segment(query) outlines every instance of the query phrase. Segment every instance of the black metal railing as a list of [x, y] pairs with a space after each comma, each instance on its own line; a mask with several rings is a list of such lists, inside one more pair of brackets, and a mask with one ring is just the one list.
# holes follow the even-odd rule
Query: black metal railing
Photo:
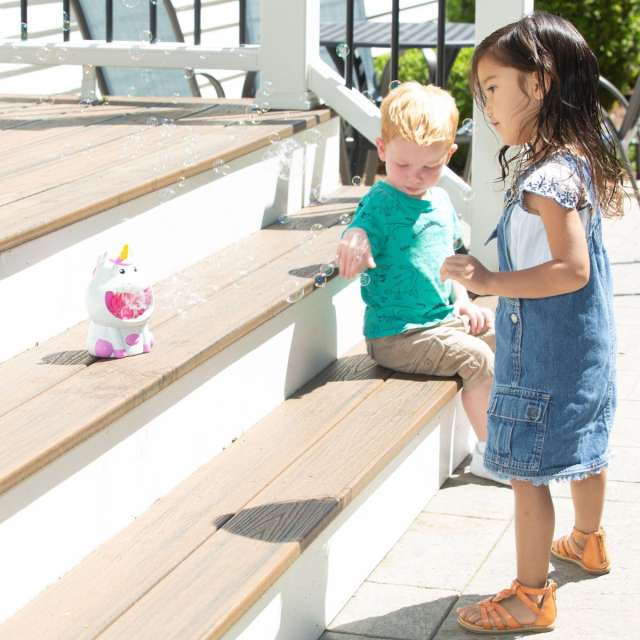
[[[422, 7], [438, 2], [437, 59], [435, 85], [444, 86], [445, 80], [446, 59], [445, 54], [446, 0], [430, 0], [426, 2], [421, 2], [404, 8], [409, 9]], [[346, 51], [344, 70], [345, 74], [345, 83], [348, 88], [353, 88], [354, 51], [355, 7], [355, 0], [345, 0], [346, 8], [346, 35], [345, 39]], [[390, 63], [391, 81], [397, 80], [399, 75], [399, 60], [401, 44], [400, 39], [400, 0], [392, 0], [391, 17], [391, 58]], [[241, 45], [246, 44], [248, 39], [247, 26], [247, 15], [246, 0], [239, 0], [239, 41]], [[388, 16], [389, 12], [372, 17]]]
[[[355, 8], [355, 0], [346, 0], [346, 38], [345, 81], [348, 88], [353, 88]], [[437, 35], [437, 52], [436, 85], [445, 86], [445, 50], [446, 0], [438, 0]], [[391, 81], [397, 80], [399, 75], [400, 29], [400, 0], [392, 0], [391, 19]], [[158, 2], [163, 0], [148, 0], [150, 42], [155, 43], [158, 39]], [[201, 21], [202, 5], [201, 0], [194, 0], [194, 44], [201, 44], [202, 25]], [[247, 38], [246, 0], [239, 0], [239, 44], [246, 44]], [[20, 34], [22, 40], [28, 40], [28, 0], [20, 0]], [[105, 0], [106, 23], [105, 38], [107, 42], [113, 42], [113, 0]], [[68, 41], [70, 37], [70, 0], [62, 0], [63, 20], [63, 40]]]
[[[355, 0], [346, 0], [346, 37], [345, 80], [348, 88], [353, 88], [355, 8]], [[446, 16], [446, 0], [438, 0], [437, 35], [437, 55], [436, 84], [442, 87], [445, 83], [445, 38]], [[391, 81], [397, 80], [399, 75], [399, 55], [401, 44], [399, 40], [400, 30], [400, 0], [392, 0], [391, 19]], [[158, 39], [158, 2], [163, 0], [148, 0], [150, 42], [155, 43]], [[201, 0], [194, 0], [194, 44], [201, 44], [202, 25], [201, 21], [202, 5]], [[246, 0], [239, 0], [239, 44], [246, 44], [247, 38]], [[28, 40], [28, 0], [20, 0], [20, 34], [22, 40]], [[106, 26], [105, 38], [107, 42], [113, 42], [113, 0], [105, 0]], [[68, 41], [70, 37], [70, 0], [62, 0], [63, 22], [63, 40]], [[425, 2], [414, 6], [431, 3]]]
[[[149, 10], [149, 22], [150, 42], [155, 43], [158, 39], [158, 3], [163, 0], [148, 0]], [[113, 41], [113, 21], [114, 11], [113, 0], [105, 0], [105, 39], [108, 43]], [[194, 0], [194, 44], [201, 45], [202, 23], [201, 19], [202, 11], [202, 0]], [[70, 0], [62, 0], [62, 8], [63, 18], [62, 27], [63, 41], [69, 41], [71, 29], [71, 19]], [[22, 40], [27, 40], [29, 35], [28, 30], [28, 0], [20, 0], [20, 36]], [[240, 0], [242, 22], [243, 0]]]

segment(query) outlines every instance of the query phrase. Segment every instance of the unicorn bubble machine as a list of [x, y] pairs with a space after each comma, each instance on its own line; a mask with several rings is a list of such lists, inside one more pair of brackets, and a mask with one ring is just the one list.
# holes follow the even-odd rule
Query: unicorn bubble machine
[[134, 264], [128, 262], [128, 245], [125, 245], [117, 259], [109, 259], [106, 252], [99, 257], [86, 293], [86, 302], [90, 320], [87, 341], [87, 350], [91, 355], [101, 358], [118, 358], [150, 352], [154, 344], [153, 336], [148, 326], [148, 322], [154, 310], [154, 298], [150, 285]]

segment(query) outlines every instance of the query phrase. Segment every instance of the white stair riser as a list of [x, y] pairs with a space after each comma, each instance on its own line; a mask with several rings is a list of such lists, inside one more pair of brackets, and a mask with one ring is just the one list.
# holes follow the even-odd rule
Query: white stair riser
[[98, 256], [105, 251], [115, 258], [125, 242], [130, 246], [130, 260], [138, 264], [152, 283], [161, 280], [275, 221], [284, 212], [293, 213], [309, 202], [311, 190], [319, 187], [324, 194], [339, 187], [338, 118], [313, 128], [320, 133], [320, 142], [310, 142], [309, 132], [300, 132], [293, 137], [302, 146], [292, 155], [290, 180], [281, 180], [278, 160], [264, 158], [266, 147], [230, 162], [230, 173], [216, 179], [212, 170], [186, 180], [184, 188], [173, 187], [176, 195], [167, 200], [167, 192], [163, 190], [146, 195], [6, 251], [0, 253], [0, 299], [19, 303], [20, 313], [5, 314], [0, 342], [0, 362], [5, 360], [61, 332], [86, 318], [85, 292]]
[[368, 576], [405, 532], [427, 503], [471, 449], [474, 438], [458, 394], [435, 418], [429, 421], [384, 471], [331, 522], [294, 563], [229, 631], [222, 636], [222, 640], [317, 640]]
[[147, 508], [276, 407], [292, 393], [360, 340], [363, 308], [357, 283], [336, 278], [323, 289], [313, 292], [172, 385], [0, 497], [0, 622], [84, 558], [89, 552], [122, 529]]

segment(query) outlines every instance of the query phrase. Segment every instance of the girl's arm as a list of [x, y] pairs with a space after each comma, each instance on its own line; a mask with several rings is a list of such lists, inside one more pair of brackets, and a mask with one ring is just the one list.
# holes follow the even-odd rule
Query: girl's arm
[[450, 278], [463, 284], [466, 288], [479, 294], [490, 294], [513, 298], [541, 298], [568, 293], [579, 290], [588, 283], [590, 275], [590, 266], [587, 242], [583, 225], [576, 209], [568, 210], [556, 203], [553, 199], [527, 192], [525, 196], [525, 206], [531, 212], [539, 214], [544, 224], [552, 256], [552, 260], [528, 269], [511, 272], [490, 272], [479, 261], [470, 256], [458, 255], [447, 258], [441, 267], [441, 276], [443, 280]]

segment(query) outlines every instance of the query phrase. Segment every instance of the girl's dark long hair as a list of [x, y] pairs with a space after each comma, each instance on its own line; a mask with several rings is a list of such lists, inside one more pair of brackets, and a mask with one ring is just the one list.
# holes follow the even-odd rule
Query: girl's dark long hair
[[[611, 217], [622, 216], [623, 170], [611, 138], [616, 133], [606, 131], [602, 110], [598, 99], [599, 73], [597, 58], [576, 28], [566, 19], [544, 12], [535, 12], [522, 19], [499, 29], [488, 36], [474, 50], [471, 72], [471, 84], [476, 101], [484, 112], [485, 102], [478, 75], [478, 63], [487, 54], [499, 64], [514, 68], [525, 73], [536, 73], [540, 86], [548, 88], [533, 122], [525, 123], [524, 128], [534, 125], [535, 137], [531, 143], [523, 146], [519, 152], [508, 157], [509, 146], [503, 146], [499, 154], [503, 182], [508, 177], [511, 163], [517, 166], [517, 173], [563, 149], [573, 149], [588, 159], [594, 183], [604, 215]], [[520, 85], [525, 94], [525, 83], [522, 75]]]

